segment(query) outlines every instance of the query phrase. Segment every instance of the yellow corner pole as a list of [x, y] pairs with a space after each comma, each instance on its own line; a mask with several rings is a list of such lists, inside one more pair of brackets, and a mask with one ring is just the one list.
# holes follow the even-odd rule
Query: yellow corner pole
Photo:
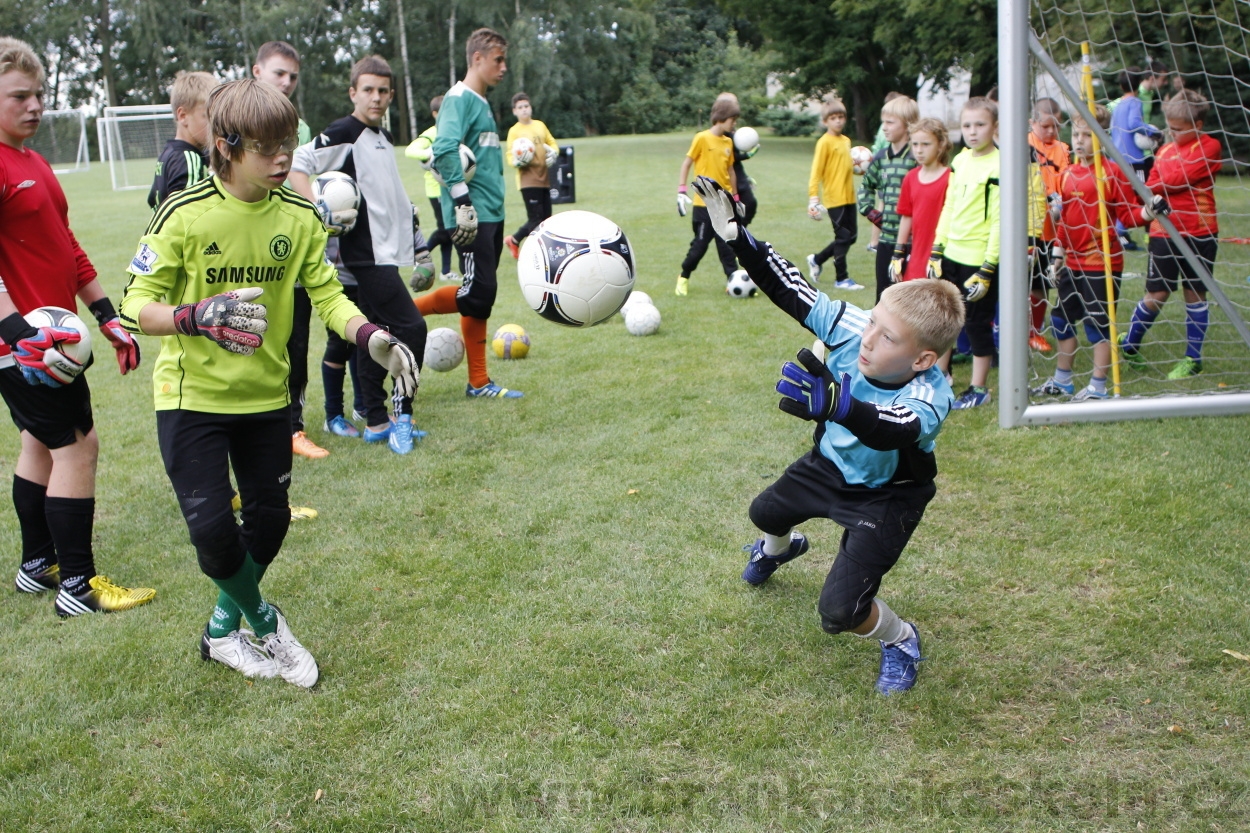
[[[1115, 287], [1110, 250], [1110, 226], [1105, 197], [1105, 178], [1099, 139], [1095, 134], [1092, 138], [1101, 239], [1101, 249], [1105, 274], [1111, 355], [1111, 368], [1114, 396], [1118, 398], [1121, 394]], [[1094, 93], [1090, 43], [1082, 41], [1082, 75], [1083, 89], [1090, 114], [1094, 115], [1097, 104]]]

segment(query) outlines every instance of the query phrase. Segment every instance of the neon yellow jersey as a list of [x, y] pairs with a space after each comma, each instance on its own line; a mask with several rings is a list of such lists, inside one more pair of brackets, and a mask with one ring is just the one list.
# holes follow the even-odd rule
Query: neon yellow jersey
[[129, 331], [140, 334], [139, 314], [149, 303], [188, 304], [231, 290], [257, 286], [265, 291], [256, 301], [266, 306], [269, 324], [262, 345], [251, 357], [230, 353], [207, 337], [163, 336], [153, 375], [156, 410], [180, 409], [223, 414], [247, 414], [275, 410], [289, 404], [288, 381], [290, 366], [287, 349], [294, 313], [294, 290], [297, 279], [306, 290], [315, 309], [326, 326], [343, 336], [348, 319], [362, 314], [343, 294], [336, 269], [325, 260], [326, 231], [311, 203], [286, 188], [275, 189], [259, 202], [249, 204], [229, 195], [215, 176], [170, 197], [156, 212], [127, 271], [131, 277], [121, 303], [121, 321]]
[[982, 156], [975, 156], [970, 148], [966, 148], [951, 162], [951, 172], [944, 204], [937, 228], [935, 244], [945, 244], [945, 256], [950, 260], [969, 266], [979, 266], [986, 262], [997, 265], [1000, 254], [1000, 238], [999, 151], [996, 147]]

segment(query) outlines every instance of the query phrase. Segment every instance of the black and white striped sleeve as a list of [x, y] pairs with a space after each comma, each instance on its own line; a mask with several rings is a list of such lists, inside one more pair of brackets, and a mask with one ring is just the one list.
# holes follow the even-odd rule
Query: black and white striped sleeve
[[850, 411], [839, 423], [857, 437], [866, 446], [877, 451], [885, 451], [901, 449], [915, 444], [920, 438], [922, 431], [921, 419], [911, 407], [904, 403], [877, 404], [853, 399]]
[[738, 237], [731, 244], [741, 266], [749, 275], [756, 285], [773, 303], [805, 327], [809, 316], [819, 294], [803, 277], [797, 267], [775, 251], [768, 242], [756, 240], [747, 229], [740, 227]]

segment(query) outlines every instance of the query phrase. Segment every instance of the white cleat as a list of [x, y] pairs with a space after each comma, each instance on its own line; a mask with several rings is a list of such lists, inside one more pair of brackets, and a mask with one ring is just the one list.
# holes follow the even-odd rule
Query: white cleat
[[295, 685], [306, 688], [313, 687], [319, 679], [319, 670], [316, 662], [311, 654], [293, 635], [282, 612], [276, 606], [271, 605], [278, 619], [278, 626], [276, 632], [261, 638], [261, 645], [267, 655], [273, 659], [282, 678]]
[[224, 637], [216, 638], [210, 636], [206, 627], [200, 642], [201, 658], [206, 661], [212, 660], [238, 671], [248, 678], [270, 679], [279, 675], [279, 669], [273, 660], [248, 638], [248, 632], [236, 629]]

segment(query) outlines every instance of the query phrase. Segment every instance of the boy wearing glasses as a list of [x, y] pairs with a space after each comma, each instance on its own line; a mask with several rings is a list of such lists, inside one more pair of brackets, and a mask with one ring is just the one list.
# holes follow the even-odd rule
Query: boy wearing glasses
[[[212, 177], [169, 198], [156, 212], [128, 269], [131, 279], [122, 301], [121, 322], [130, 332], [164, 337], [153, 375], [159, 446], [202, 570], [218, 588], [217, 604], [200, 640], [201, 655], [252, 677], [280, 677], [300, 687], [314, 686], [320, 674], [313, 656], [293, 635], [282, 612], [262, 598], [258, 584], [283, 543], [290, 519], [287, 498], [291, 469], [289, 370], [286, 347], [294, 313], [294, 287], [298, 279], [321, 319], [394, 375], [397, 393], [410, 396], [416, 385], [416, 360], [406, 346], [364, 318], [343, 293], [335, 268], [324, 260], [327, 233], [314, 206], [284, 187], [297, 141], [297, 118], [293, 105], [275, 88], [250, 78], [221, 85], [210, 94], [208, 110]], [[242, 504], [240, 527], [231, 508], [230, 468], [234, 474]], [[241, 617], [246, 617], [251, 630], [241, 629]]]

